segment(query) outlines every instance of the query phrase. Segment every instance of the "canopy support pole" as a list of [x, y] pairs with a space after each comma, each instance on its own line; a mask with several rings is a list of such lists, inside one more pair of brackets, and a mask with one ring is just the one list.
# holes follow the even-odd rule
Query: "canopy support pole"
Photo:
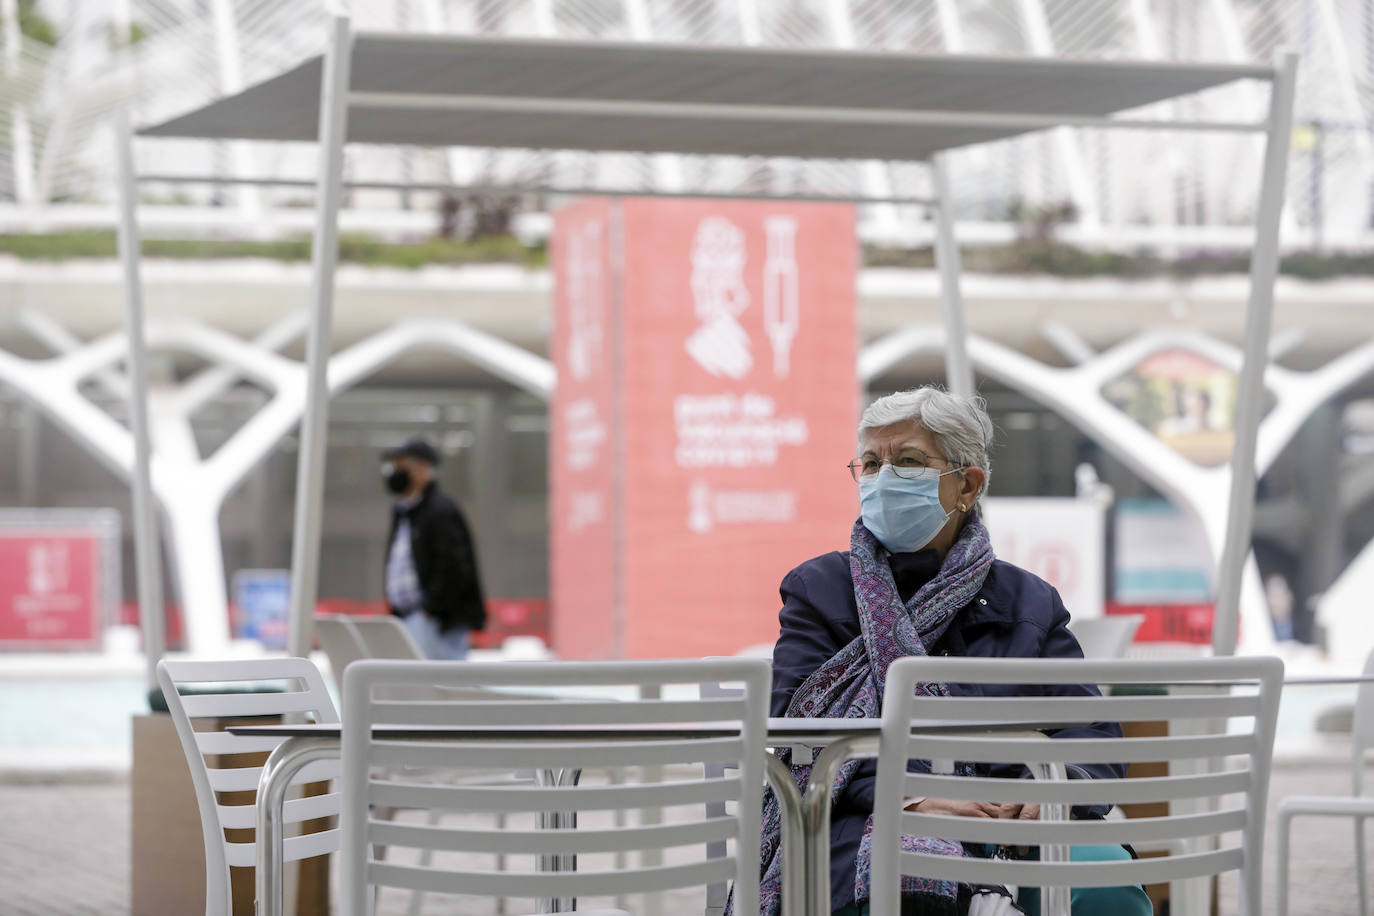
[[352, 34], [348, 17], [334, 15], [322, 72], [319, 132], [319, 169], [315, 231], [312, 249], [312, 299], [307, 344], [307, 398], [301, 430], [294, 523], [288, 649], [290, 655], [304, 657], [310, 649], [313, 612], [317, 596], [329, 404], [328, 371], [332, 347], [332, 316], [338, 246], [338, 213], [342, 191], [342, 160], [347, 131], [347, 100], [351, 66]]
[[[1280, 221], [1285, 193], [1298, 55], [1287, 51], [1276, 65], [1271, 97], [1254, 246], [1251, 263], [1249, 298], [1244, 336], [1244, 358], [1241, 371], [1231, 469], [1231, 487], [1225, 537], [1220, 561], [1212, 646], [1216, 656], [1234, 655], [1237, 641], [1242, 573], [1251, 548], [1256, 482], [1256, 457], [1257, 435], [1265, 399], [1264, 376], [1267, 367], [1275, 281], [1278, 266]], [[1268, 623], [1266, 615], [1256, 621]]]
[[972, 397], [975, 393], [974, 379], [967, 351], [967, 327], [960, 283], [961, 273], [961, 259], [954, 227], [954, 217], [947, 172], [946, 157], [942, 154], [933, 157], [930, 161], [935, 203], [934, 212], [936, 228], [935, 243], [935, 258], [940, 278], [941, 301], [945, 334], [946, 383], [951, 393], [961, 397]]
[[131, 474], [137, 587], [148, 687], [153, 690], [157, 686], [156, 665], [165, 652], [164, 604], [158, 514], [151, 479], [151, 447], [149, 431], [146, 333], [139, 262], [141, 251], [135, 212], [137, 187], [134, 171], [132, 137], [127, 108], [121, 108], [117, 113], [116, 139], [120, 189], [118, 247], [122, 273], [124, 300], [124, 320], [127, 341], [128, 395], [133, 446]]

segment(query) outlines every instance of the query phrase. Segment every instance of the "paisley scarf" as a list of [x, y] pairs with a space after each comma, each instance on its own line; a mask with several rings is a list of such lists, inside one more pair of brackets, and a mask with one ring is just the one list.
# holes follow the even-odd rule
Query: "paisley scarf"
[[[862, 634], [811, 674], [795, 691], [784, 715], [791, 717], [879, 718], [887, 669], [898, 657], [929, 654], [928, 647], [936, 644], [962, 608], [972, 601], [982, 586], [994, 558], [986, 528], [975, 518], [968, 520], [948, 552], [937, 575], [904, 603], [900, 598], [888, 561], [888, 552], [858, 520], [851, 533], [850, 564]], [[781, 900], [780, 809], [770, 789], [764, 796], [760, 916], [778, 916]], [[956, 910], [958, 883], [907, 876], [902, 879], [902, 896], [922, 914], [953, 914]], [[902, 836], [905, 851], [960, 856], [966, 854], [960, 843], [934, 838]], [[855, 900], [861, 903], [868, 898], [872, 821], [870, 817], [858, 852]], [[805, 787], [813, 761], [793, 761], [788, 750], [778, 749], [799, 787]], [[842, 765], [834, 785], [834, 798], [841, 798], [862, 761], [854, 760]], [[927, 695], [949, 695], [944, 684], [918, 685]]]

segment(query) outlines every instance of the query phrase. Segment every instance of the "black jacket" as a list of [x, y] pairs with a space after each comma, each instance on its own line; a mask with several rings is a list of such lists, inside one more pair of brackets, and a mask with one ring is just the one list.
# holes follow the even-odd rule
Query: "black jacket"
[[[1083, 653], [1067, 627], [1069, 616], [1056, 590], [1037, 576], [1004, 561], [995, 561], [978, 594], [957, 616], [930, 654], [974, 657], [1079, 658]], [[780, 635], [774, 650], [771, 716], [783, 716], [797, 687], [817, 668], [861, 634], [848, 553], [832, 552], [803, 563], [786, 576], [781, 585]], [[832, 807], [832, 911], [853, 902], [856, 854], [874, 802], [875, 762], [864, 762]], [[938, 555], [931, 551], [891, 555], [890, 563], [899, 594], [905, 600], [939, 571]], [[1056, 737], [1121, 737], [1122, 731], [1117, 723], [1097, 723], [1091, 727], [1062, 729]], [[1120, 776], [1123, 768], [1113, 764], [1073, 767], [1070, 775], [1088, 778]], [[1004, 691], [1011, 696], [1024, 690], [1011, 685], [949, 685], [955, 695]], [[1107, 807], [1075, 807], [1076, 817], [1102, 817]], [[1055, 694], [1098, 694], [1096, 686], [1053, 689]], [[985, 775], [1021, 776], [1022, 766], [1000, 766]]]
[[436, 620], [444, 631], [460, 626], [472, 630], [483, 630], [486, 620], [485, 605], [473, 540], [463, 514], [453, 499], [438, 489], [437, 482], [431, 481], [424, 490], [418, 503], [409, 509], [394, 507], [387, 548], [388, 558], [401, 517], [405, 515], [409, 520], [413, 561], [424, 600], [424, 612]]

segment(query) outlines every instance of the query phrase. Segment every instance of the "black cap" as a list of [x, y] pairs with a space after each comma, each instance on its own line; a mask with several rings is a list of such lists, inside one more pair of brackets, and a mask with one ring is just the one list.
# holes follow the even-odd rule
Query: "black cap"
[[390, 449], [383, 453], [383, 458], [388, 460], [401, 456], [406, 456], [416, 458], [435, 466], [440, 465], [440, 456], [436, 449], [427, 441], [421, 438], [414, 438], [397, 447]]

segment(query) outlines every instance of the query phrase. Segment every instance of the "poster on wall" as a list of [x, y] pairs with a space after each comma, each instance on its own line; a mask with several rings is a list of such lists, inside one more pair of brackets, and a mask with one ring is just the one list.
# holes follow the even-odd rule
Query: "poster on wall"
[[1218, 466], [1229, 462], [1234, 443], [1234, 422], [1238, 396], [1238, 378], [1235, 372], [1198, 353], [1176, 348], [1153, 353], [1122, 376], [1103, 386], [1104, 397], [1166, 444], [1193, 462], [1206, 466]]
[[267, 649], [286, 649], [288, 636], [289, 594], [291, 573], [289, 569], [239, 569], [231, 576], [231, 592], [234, 602], [231, 612], [232, 630], [236, 638], [257, 640]]
[[[828, 550], [845, 549], [857, 509], [857, 493], [844, 465], [852, 456], [857, 413], [854, 210], [849, 205], [743, 201], [632, 199], [610, 203], [609, 326], [596, 338], [615, 378], [597, 399], [575, 378], [565, 391], [572, 353], [560, 354], [556, 410], [561, 422], [587, 418], [594, 401], [609, 440], [613, 473], [600, 492], [610, 494], [611, 610], [592, 611], [588, 586], [555, 581], [553, 599], [557, 650], [570, 657], [568, 640], [587, 642], [572, 629], [612, 627], [617, 657], [692, 656], [727, 653], [776, 640], [779, 581], [791, 567]], [[591, 213], [594, 201], [559, 221], [558, 264], [560, 335], [574, 327], [578, 284], [585, 281], [571, 268], [577, 213]], [[570, 540], [578, 490], [569, 460], [562, 458], [563, 485], [554, 520]], [[569, 607], [583, 609], [577, 623], [565, 616]]]
[[105, 627], [115, 621], [120, 597], [119, 553], [120, 519], [116, 510], [29, 509], [0, 511], [0, 650], [95, 650], [101, 647]]
[[1123, 499], [1116, 506], [1114, 563], [1115, 601], [1121, 604], [1202, 604], [1213, 600], [1215, 574], [1210, 549], [1200, 522], [1164, 499]]
[[984, 519], [997, 557], [1038, 575], [1057, 590], [1072, 618], [1081, 619], [1103, 616], [1105, 594], [1105, 509], [1094, 500], [1063, 498], [1002, 498], [984, 498]]

